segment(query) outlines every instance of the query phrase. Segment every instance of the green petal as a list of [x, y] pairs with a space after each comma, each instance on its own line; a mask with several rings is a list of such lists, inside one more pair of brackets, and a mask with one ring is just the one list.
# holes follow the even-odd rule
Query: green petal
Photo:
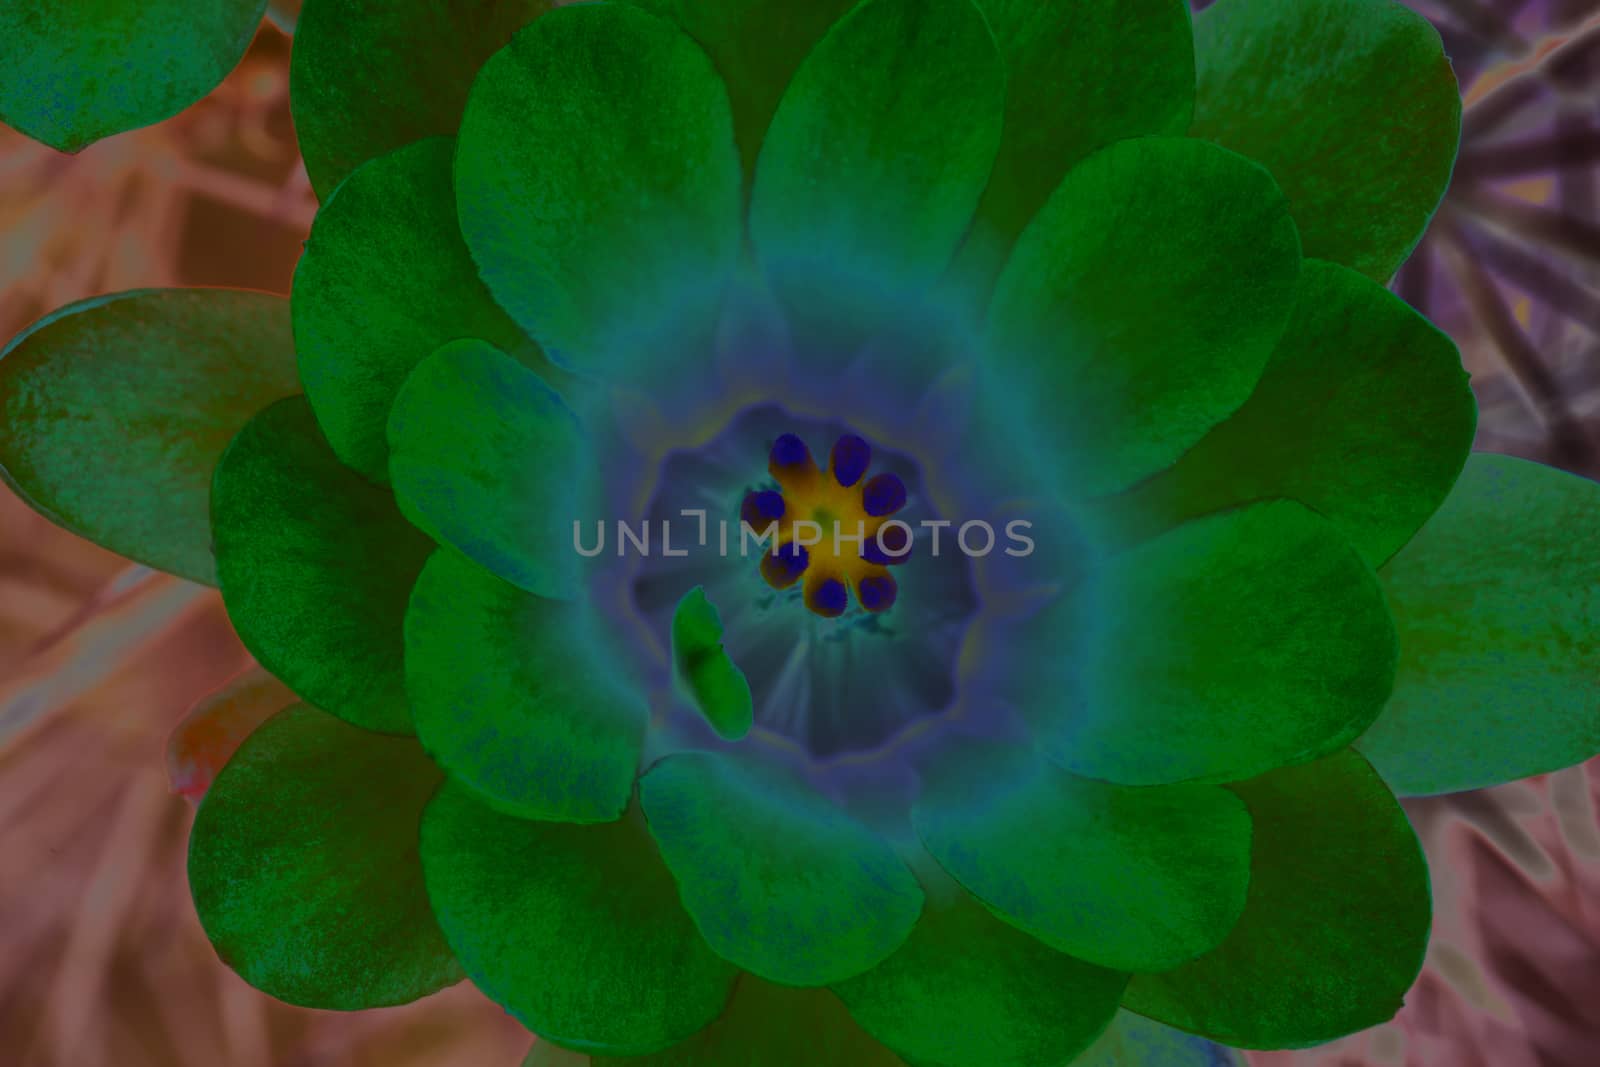
[[389, 420], [390, 473], [398, 505], [410, 520], [437, 540], [453, 546], [496, 575], [536, 595], [566, 597], [578, 589], [572, 524], [578, 520], [573, 483], [583, 461], [579, 426], [575, 417], [540, 377], [485, 342], [461, 341], [448, 344], [418, 365], [397, 395]]
[[550, 0], [307, 0], [298, 19], [291, 58], [291, 103], [298, 140], [313, 187], [324, 199], [362, 163], [427, 137], [455, 135], [473, 79], [482, 64], [521, 28], [553, 6]]
[[474, 87], [462, 122], [456, 164], [456, 187], [463, 233], [489, 289], [517, 322], [556, 353], [595, 356], [640, 337], [667, 311], [693, 321], [709, 315], [740, 250], [741, 180], [726, 92], [704, 51], [670, 23], [627, 5], [591, 4], [562, 8], [535, 22], [486, 63]]
[[1249, 1067], [1241, 1054], [1198, 1037], [1175, 1030], [1127, 1011], [1121, 1011], [1094, 1046], [1079, 1060], [1073, 1062], [1073, 1067]]
[[1268, 166], [1289, 197], [1307, 255], [1348, 265], [1379, 281], [1386, 281], [1418, 242], [1448, 183], [1460, 139], [1461, 103], [1457, 83], [1436, 30], [1420, 15], [1391, 0], [1222, 0], [1194, 18], [1198, 81], [1193, 136], [1214, 140]]
[[1206, 437], [1171, 468], [1111, 504], [1124, 521], [1145, 532], [1247, 501], [1280, 497], [1298, 500], [1333, 521], [1369, 563], [1376, 568], [1407, 542], [1444, 499], [1467, 457], [1475, 430], [1476, 406], [1454, 342], [1394, 295], [1355, 271], [1320, 261], [1305, 262], [1295, 312], [1257, 388], [1243, 408]]
[[1510, 457], [1482, 454], [1471, 456], [1461, 480], [1432, 521], [1380, 572], [1399, 631], [1400, 663], [1394, 694], [1381, 716], [1357, 744], [1391, 787], [1403, 795], [1441, 793], [1489, 786], [1569, 766], [1600, 753], [1600, 579], [1600, 486], [1583, 478]]
[[413, 740], [368, 733], [301, 704], [276, 714], [250, 736], [222, 771], [200, 805], [189, 845], [188, 875], [196, 910], [219, 955], [253, 986], [296, 1005], [337, 1010], [357, 1010], [409, 1002], [459, 980], [463, 975], [435, 922], [422, 885], [417, 843], [418, 819], [442, 777]]
[[856, 1025], [836, 996], [824, 989], [795, 989], [779, 986], [747, 974], [740, 977], [728, 1007], [718, 1020], [686, 1041], [663, 1052], [643, 1057], [594, 1057], [565, 1050], [548, 1042], [537, 1043], [522, 1067], [907, 1067], [899, 1058]]
[[1281, 770], [1231, 787], [1249, 806], [1255, 826], [1251, 889], [1244, 916], [1224, 944], [1205, 958], [1165, 974], [1136, 977], [1123, 1001], [1127, 1008], [1174, 1026], [1245, 1048], [1300, 1048], [1322, 1043], [1392, 1019], [1421, 968], [1429, 933], [1431, 908], [1426, 862], [1406, 816], [1372, 768], [1352, 750], [1346, 750], [1320, 762]]
[[855, 0], [631, 0], [638, 6], [675, 21], [706, 50], [727, 85], [734, 127], [745, 172], [753, 172], [762, 141], [783, 94], [799, 66], [830, 26], [854, 5]]
[[696, 707], [718, 734], [726, 740], [737, 741], [747, 735], [753, 724], [753, 697], [747, 678], [723, 649], [722, 638], [724, 632], [719, 613], [706, 597], [702, 586], [696, 586], [679, 601], [673, 617], [671, 631], [673, 657], [677, 679], [687, 690]]
[[751, 205], [750, 233], [765, 265], [780, 278], [813, 270], [876, 282], [931, 283], [943, 271], [970, 222], [999, 145], [1003, 120], [1005, 73], [991, 33], [971, 0], [867, 0], [834, 26], [800, 67], [774, 116], [758, 164]]
[[1375, 719], [1392, 687], [1396, 659], [1394, 630], [1377, 579], [1331, 523], [1292, 501], [1273, 501], [1199, 519], [1111, 559], [1063, 611], [1076, 616], [1055, 632], [1072, 635], [1064, 666], [1042, 672], [1024, 704], [1045, 750], [1066, 768], [1087, 777], [1141, 786], [1194, 779], [1233, 780], [1313, 758], [1348, 743]]
[[1181, 134], [1190, 123], [1193, 109], [1195, 61], [1188, 5], [1180, 0], [978, 0], [1005, 60], [1008, 78], [1004, 138], [979, 213], [980, 225], [1008, 241], [1018, 235], [1074, 163], [1113, 141], [1149, 134]]
[[306, 700], [358, 726], [388, 732], [412, 731], [402, 677], [403, 618], [411, 588], [432, 546], [403, 519], [389, 493], [367, 482], [339, 463], [320, 434], [305, 398], [298, 397], [276, 403], [251, 420], [228, 448], [215, 472], [211, 512], [221, 589], [228, 614], [242, 642], [268, 670]]
[[1007, 921], [1054, 948], [1102, 966], [1125, 971], [1159, 971], [1190, 961], [1219, 944], [1242, 913], [1249, 876], [1251, 823], [1243, 804], [1219, 785], [1178, 785], [1150, 788], [1118, 786], [1068, 775], [1024, 749], [963, 749], [941, 763], [925, 779], [912, 819], [923, 844], [948, 873]]
[[298, 391], [287, 301], [265, 294], [226, 290], [149, 290], [97, 298], [64, 307], [20, 334], [0, 355], [0, 476], [37, 510], [60, 525], [119, 554], [201, 583], [216, 583], [208, 513], [212, 470], [229, 440], [260, 408]]
[[293, 319], [300, 374], [322, 430], [342, 460], [377, 482], [388, 480], [386, 426], [391, 404], [412, 368], [446, 341], [477, 337], [513, 352], [532, 345], [491, 299], [480, 280], [457, 227], [451, 180], [453, 142], [434, 137], [362, 165], [319, 212], [294, 280]]
[[569, 1048], [634, 1056], [659, 1051], [690, 1036], [721, 1014], [737, 972], [710, 952], [679, 903], [673, 882], [639, 817], [590, 826], [524, 820], [494, 812], [456, 784], [446, 783], [428, 807], [422, 821], [422, 854], [427, 890], [446, 936], [476, 985], [534, 1032]]
[[714, 951], [747, 971], [788, 985], [818, 986], [860, 973], [877, 964], [902, 943], [921, 911], [924, 897], [914, 877], [884, 840], [799, 782], [769, 772], [757, 776], [730, 757], [700, 751], [671, 756], [657, 763], [641, 780], [641, 801], [653, 834], [681, 890], [684, 903]]
[[1024, 233], [996, 286], [986, 347], [991, 378], [1012, 386], [1041, 450], [1060, 457], [1062, 488], [1074, 496], [1117, 490], [1168, 465], [1248, 399], [1289, 319], [1300, 265], [1298, 242], [1287, 203], [1269, 175], [1247, 160], [1199, 140], [1148, 138], [1123, 141], [1075, 166]]
[[1087, 964], [1049, 948], [998, 919], [962, 891], [930, 897], [925, 912], [904, 946], [874, 969], [833, 987], [859, 1024], [916, 1064], [958, 1067], [1032, 1067], [1037, 1064], [1067, 1064], [1094, 1040], [1114, 1015], [1128, 976]]
[[406, 621], [406, 682], [418, 736], [428, 751], [454, 776], [507, 813], [554, 821], [595, 822], [620, 818], [631, 794], [648, 713], [645, 703], [618, 680], [615, 665], [599, 662], [584, 638], [572, 606], [528, 595], [447, 549], [431, 557], [414, 589]]
[[75, 152], [104, 137], [165, 120], [209, 93], [240, 62], [261, 21], [267, 0], [220, 0], [198, 5], [188, 0], [111, 0], [97, 3], [9, 3], [0, 8], [0, 40], [5, 40], [7, 61], [0, 65], [0, 120], [60, 151]]

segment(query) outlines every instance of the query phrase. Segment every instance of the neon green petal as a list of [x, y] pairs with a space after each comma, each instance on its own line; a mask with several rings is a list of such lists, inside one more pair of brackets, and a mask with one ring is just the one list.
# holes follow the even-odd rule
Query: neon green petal
[[1248, 804], [1256, 829], [1249, 901], [1234, 932], [1216, 951], [1191, 964], [1163, 974], [1136, 977], [1123, 1001], [1127, 1008], [1161, 1021], [1232, 1045], [1249, 1048], [1298, 1048], [1319, 1044], [1389, 1020], [1420, 971], [1429, 933], [1431, 907], [1426, 862], [1404, 812], [1371, 767], [1351, 749], [1322, 761], [1285, 769], [1230, 787]]
[[25, 330], [0, 353], [0, 476], [42, 515], [116, 553], [205, 584], [217, 581], [208, 514], [212, 472], [226, 445], [251, 416], [271, 403], [298, 392], [287, 301], [265, 294], [220, 290], [145, 290], [92, 299], [64, 307]]
[[1195, 80], [1194, 46], [1187, 2], [1178, 0], [978, 0], [1005, 60], [1007, 82], [1004, 138], [979, 212], [980, 224], [1005, 242], [1016, 237], [1073, 165], [1089, 153], [1116, 140], [1143, 135], [1183, 133], [1192, 118]]
[[318, 214], [294, 279], [293, 318], [299, 369], [306, 392], [325, 435], [342, 460], [375, 481], [388, 480], [386, 426], [392, 403], [410, 371], [438, 346], [460, 338], [480, 338], [514, 353], [533, 346], [491, 299], [479, 278], [457, 227], [451, 182], [452, 140], [433, 137], [367, 163], [358, 169]]
[[196, 817], [189, 846], [188, 877], [198, 916], [222, 959], [255, 987], [298, 1006], [357, 1011], [408, 1002], [459, 980], [463, 976], [435, 921], [422, 886], [417, 844], [417, 821], [442, 777], [414, 740], [367, 733], [302, 704], [277, 713], [247, 738], [207, 792]]
[[1386, 282], [1420, 238], [1448, 184], [1460, 139], [1461, 103], [1458, 86], [1438, 34], [1423, 16], [1392, 0], [1221, 0], [1194, 18], [1198, 84], [1193, 135], [1214, 140], [1268, 166], [1289, 197], [1307, 255], [1344, 264]]
[[432, 556], [415, 585], [406, 619], [406, 684], [420, 741], [447, 770], [493, 805], [511, 814], [554, 821], [595, 822], [620, 818], [631, 794], [648, 712], [642, 698], [622, 685], [612, 664], [598, 662], [570, 605], [534, 597], [499, 579], [453, 551], [443, 549]]
[[269, 407], [241, 429], [218, 464], [213, 484], [211, 514], [220, 583], [228, 614], [239, 637], [261, 664], [304, 699], [358, 726], [388, 732], [412, 732], [402, 673], [403, 619], [410, 590], [432, 546], [403, 519], [390, 494], [340, 464], [319, 432], [306, 399], [297, 396]]
[[324, 200], [361, 164], [423, 138], [455, 135], [474, 75], [489, 56], [508, 42], [515, 32], [552, 7], [551, 0], [306, 0], [296, 24], [290, 71], [291, 104], [298, 140], [312, 186]]
[[390, 476], [400, 508], [413, 523], [442, 543], [451, 545], [496, 575], [535, 595], [566, 598], [576, 593], [578, 557], [574, 547], [575, 483], [584, 461], [578, 421], [541, 377], [481, 340], [447, 344], [418, 365], [397, 395], [389, 418]]
[[969, 223], [999, 146], [1003, 119], [1005, 73], [991, 33], [971, 0], [867, 0], [834, 26], [799, 68], [774, 117], [758, 162], [750, 212], [750, 231], [761, 261], [782, 282], [816, 273], [877, 283], [928, 284], [944, 270]]
[[1600, 751], [1600, 486], [1585, 479], [1511, 457], [1483, 454], [1472, 456], [1462, 477], [1440, 511], [1380, 574], [1400, 631], [1400, 664], [1394, 695], [1377, 721], [1357, 743], [1391, 787], [1404, 796], [1483, 788], [1576, 764]]
[[1200, 141], [1172, 137], [1124, 140], [1075, 166], [1022, 236], [995, 288], [985, 354], [994, 382], [1012, 389], [1040, 450], [1053, 456], [1060, 469], [1060, 491], [1080, 497], [1118, 490], [1170, 464], [1249, 397], [1289, 319], [1301, 263], [1288, 203], [1266, 171], [1235, 154]]
[[1007, 921], [1061, 952], [1120, 971], [1160, 971], [1191, 960], [1220, 944], [1242, 912], [1249, 878], [1251, 825], [1243, 803], [1220, 786], [1190, 784], [1135, 789], [1071, 776], [1024, 749], [968, 747], [953, 754], [926, 776], [912, 819], [924, 846], [950, 875]]
[[803, 60], [830, 26], [854, 5], [854, 0], [632, 0], [636, 5], [675, 21], [707, 51], [727, 85], [736, 137], [746, 173], [753, 172], [762, 141], [783, 94]]
[[679, 903], [674, 884], [637, 812], [612, 823], [592, 825], [527, 821], [493, 811], [460, 786], [447, 782], [428, 806], [422, 821], [421, 848], [427, 890], [440, 924], [467, 973], [482, 990], [537, 1034], [568, 1048], [622, 1055], [658, 1052], [694, 1034], [721, 1014], [737, 973], [708, 949]]
[[1088, 964], [1054, 950], [1000, 920], [964, 892], [952, 886], [930, 901], [905, 945], [871, 971], [833, 986], [857, 1022], [915, 1064], [931, 1067], [1032, 1067], [1036, 1064], [1065, 1064], [1094, 1041], [1115, 1013], [1128, 976]]
[[714, 951], [747, 971], [792, 986], [819, 986], [866, 971], [903, 943], [920, 912], [924, 897], [914, 877], [885, 841], [805, 786], [775, 771], [760, 772], [731, 757], [705, 751], [672, 755], [656, 764], [640, 781], [641, 800], [650, 828], [681, 890], [684, 903]]
[[836, 996], [824, 989], [789, 989], [746, 974], [740, 977], [729, 1006], [715, 1023], [679, 1045], [651, 1056], [618, 1058], [571, 1053], [547, 1042], [536, 1043], [522, 1067], [907, 1067], [894, 1053], [867, 1034], [851, 1018]]
[[1476, 424], [1476, 405], [1455, 343], [1393, 294], [1353, 270], [1310, 259], [1304, 263], [1295, 311], [1262, 379], [1247, 403], [1168, 469], [1108, 505], [1124, 525], [1123, 534], [1166, 528], [1182, 520], [1252, 500], [1281, 497], [1298, 500], [1333, 521], [1369, 564], [1378, 567], [1408, 541], [1444, 499], [1467, 457]]
[[726, 92], [706, 53], [671, 23], [628, 5], [583, 4], [559, 9], [537, 20], [484, 65], [468, 101], [460, 132], [455, 174], [462, 231], [489, 289], [516, 321], [550, 351], [576, 365], [638, 340], [669, 313], [680, 321], [708, 320], [740, 250], [741, 179]]
[[1082, 776], [1133, 785], [1247, 778], [1290, 762], [1306, 761], [1347, 744], [1376, 718], [1392, 687], [1396, 654], [1394, 631], [1377, 579], [1331, 523], [1293, 501], [1272, 501], [1196, 520], [1109, 560], [1079, 592], [1038, 622], [1037, 629], [1055, 654], [1024, 685], [1021, 707], [1034, 723], [1040, 747], [1062, 766]]

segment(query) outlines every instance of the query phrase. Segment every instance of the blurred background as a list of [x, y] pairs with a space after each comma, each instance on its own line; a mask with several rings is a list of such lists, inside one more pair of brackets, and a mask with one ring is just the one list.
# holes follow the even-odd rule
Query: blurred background
[[[164, 754], [167, 735], [195, 702], [250, 665], [214, 593], [131, 565], [48, 524], [0, 489], [0, 1063], [10, 1067], [321, 1067], [509, 1067], [519, 1062], [529, 1038], [467, 983], [418, 1004], [353, 1016], [293, 1009], [253, 991], [217, 961], [191, 912], [183, 867], [191, 804], [169, 789]], [[1466, 97], [1465, 141], [1454, 185], [1422, 246], [1395, 282], [1396, 290], [1454, 335], [1481, 401], [1480, 448], [1522, 455], [1600, 477], [1600, 0], [1414, 0], [1442, 31]], [[275, 7], [241, 66], [208, 98], [167, 123], [110, 139], [65, 157], [0, 127], [0, 336], [8, 337], [45, 312], [83, 297], [135, 287], [217, 285], [285, 292], [316, 206], [294, 146], [287, 103], [289, 36], [298, 2]], [[1437, 923], [1426, 970], [1396, 1022], [1315, 1051], [1254, 1055], [1255, 1067], [1589, 1067], [1600, 1063], [1600, 761], [1495, 790], [1407, 803], [1434, 868]]]

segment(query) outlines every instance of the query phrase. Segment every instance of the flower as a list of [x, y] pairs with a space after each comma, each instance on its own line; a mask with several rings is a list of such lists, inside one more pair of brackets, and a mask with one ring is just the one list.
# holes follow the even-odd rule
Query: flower
[[[1568, 765], [1599, 749], [1591, 679], [1600, 657], [1593, 485], [1524, 461], [1469, 453], [1476, 412], [1453, 344], [1381, 285], [1415, 244], [1448, 180], [1461, 114], [1449, 63], [1427, 23], [1388, 0], [1223, 0], [1193, 21], [1179, 1], [695, 0], [475, 7], [312, 0], [297, 25], [294, 107], [311, 178], [325, 196], [290, 302], [239, 292], [138, 292], [69, 307], [28, 331], [0, 358], [0, 463], [46, 515], [138, 560], [218, 585], [241, 640], [301, 700], [252, 731], [204, 795], [189, 853], [195, 906], [220, 955], [256, 986], [293, 1003], [348, 1010], [404, 1002], [467, 976], [539, 1035], [530, 1063], [944, 1065], [1211, 1063], [1238, 1047], [1310, 1046], [1390, 1018], [1420, 967], [1429, 927], [1428, 871], [1396, 796], [1474, 788]], [[742, 544], [761, 518], [781, 524], [751, 559]]]

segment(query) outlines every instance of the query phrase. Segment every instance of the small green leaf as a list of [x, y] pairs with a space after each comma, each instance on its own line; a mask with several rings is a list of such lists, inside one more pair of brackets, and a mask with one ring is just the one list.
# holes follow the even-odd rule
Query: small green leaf
[[418, 820], [442, 777], [414, 740], [368, 733], [301, 704], [278, 713], [247, 738], [208, 791], [196, 817], [189, 848], [188, 875], [196, 912], [220, 956], [254, 987], [295, 1005], [327, 1009], [357, 1010], [405, 1003], [459, 981], [463, 975], [435, 922], [423, 888], [417, 842]]
[[1174, 137], [1125, 140], [1096, 153], [1071, 170], [1021, 237], [995, 288], [985, 349], [990, 379], [1013, 391], [1040, 451], [1058, 458], [1061, 493], [1086, 497], [1122, 489], [1168, 465], [1246, 402], [1290, 318], [1300, 267], [1299, 244], [1286, 200], [1266, 171], [1235, 154], [1200, 141]]
[[499, 813], [476, 800], [465, 788], [447, 781], [427, 808], [422, 821], [421, 848], [427, 890], [439, 922], [466, 971], [480, 989], [541, 1037], [572, 1049], [619, 1055], [641, 1055], [660, 1051], [687, 1038], [717, 1018], [726, 1003], [737, 972], [711, 952], [680, 904], [674, 883], [636, 811], [614, 823], [587, 825], [528, 821]]
[[292, 307], [299, 372], [323, 432], [342, 460], [376, 482], [388, 481], [386, 428], [393, 401], [413, 368], [441, 345], [462, 338], [478, 338], [516, 354], [534, 346], [488, 296], [457, 227], [451, 176], [453, 141], [433, 137], [363, 164], [320, 210], [295, 275]]
[[267, 0], [217, 0], [197, 5], [188, 0], [102, 0], [96, 3], [15, 1], [0, 8], [0, 40], [6, 41], [6, 62], [0, 65], [0, 120], [62, 152], [76, 152], [99, 139], [169, 118], [212, 91], [241, 60], [261, 21]]
[[223, 599], [236, 632], [259, 662], [303, 698], [360, 727], [388, 732], [412, 732], [402, 673], [403, 620], [411, 588], [433, 546], [402, 517], [390, 494], [340, 464], [322, 437], [306, 400], [297, 396], [267, 408], [242, 429], [217, 465], [212, 494], [212, 522]]
[[1071, 776], [1024, 749], [963, 747], [925, 774], [922, 794], [913, 811], [913, 823], [925, 847], [952, 877], [1004, 919], [1058, 951], [1119, 971], [1162, 971], [1193, 959], [1219, 944], [1242, 913], [1249, 878], [1251, 822], [1242, 802], [1218, 785], [1180, 785], [1136, 789]]
[[680, 888], [685, 905], [714, 951], [744, 969], [786, 985], [817, 986], [858, 974], [880, 962], [904, 941], [920, 912], [924, 897], [914, 877], [884, 840], [804, 785], [776, 771], [758, 774], [732, 757], [706, 752], [674, 754], [660, 761], [640, 780], [641, 801], [655, 839]]
[[1460, 139], [1462, 98], [1436, 29], [1421, 15], [1392, 0], [1221, 0], [1194, 18], [1198, 79], [1193, 136], [1214, 140], [1267, 166], [1288, 195], [1306, 255], [1347, 265], [1382, 283], [1388, 280], [1421, 237], [1448, 184]]
[[722, 647], [723, 628], [719, 613], [706, 597], [702, 586], [696, 586], [680, 599], [672, 620], [671, 633], [674, 668], [678, 681], [686, 688], [696, 707], [721, 738], [735, 742], [747, 735], [753, 724], [753, 699], [748, 680]]
[[1405, 814], [1373, 769], [1348, 748], [1322, 761], [1280, 770], [1230, 787], [1248, 804], [1255, 827], [1250, 891], [1244, 914], [1226, 941], [1214, 952], [1174, 971], [1136, 977], [1122, 1003], [1131, 1010], [1189, 1031], [1245, 1048], [1301, 1048], [1323, 1043], [1391, 1019], [1420, 971], [1429, 935], [1431, 908], [1426, 861]]
[[361, 164], [424, 138], [455, 135], [474, 78], [482, 64], [518, 30], [554, 6], [549, 0], [307, 0], [297, 22], [291, 61], [291, 105], [299, 144], [312, 185], [324, 200]]
[[0, 476], [49, 519], [119, 554], [202, 583], [216, 584], [208, 513], [212, 472], [228, 441], [261, 409], [298, 391], [287, 301], [267, 294], [227, 290], [144, 290], [91, 299], [62, 308], [21, 333], [0, 355]]
[[1441, 509], [1380, 574], [1397, 622], [1401, 662], [1393, 696], [1383, 713], [1357, 745], [1393, 789], [1405, 796], [1481, 788], [1577, 764], [1600, 751], [1600, 484], [1512, 457], [1476, 454]]
[[1088, 964], [1054, 950], [999, 919], [961, 890], [930, 896], [926, 909], [904, 946], [871, 971], [833, 986], [855, 1020], [914, 1064], [956, 1067], [1032, 1067], [1037, 1064], [1066, 1064], [1094, 1040], [1114, 1014], [1129, 977]]
[[455, 779], [470, 786], [489, 803], [512, 814], [553, 821], [596, 822], [620, 818], [631, 795], [648, 713], [645, 702], [619, 679], [616, 666], [598, 660], [597, 645], [586, 644], [577, 611], [569, 604], [537, 598], [499, 579], [453, 551], [443, 549], [432, 556], [415, 585], [406, 619], [406, 684], [420, 741]]

